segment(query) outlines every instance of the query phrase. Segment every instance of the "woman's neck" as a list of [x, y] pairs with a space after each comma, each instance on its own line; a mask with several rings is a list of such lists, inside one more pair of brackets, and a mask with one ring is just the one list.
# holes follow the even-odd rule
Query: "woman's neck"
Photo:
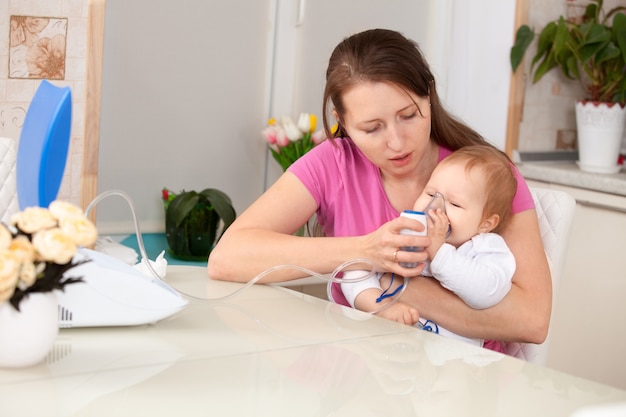
[[391, 204], [398, 212], [402, 212], [403, 210], [412, 209], [417, 198], [422, 192], [432, 173], [438, 162], [439, 156], [439, 146], [433, 143], [424, 154], [412, 173], [400, 176], [393, 176], [381, 171], [382, 184]]

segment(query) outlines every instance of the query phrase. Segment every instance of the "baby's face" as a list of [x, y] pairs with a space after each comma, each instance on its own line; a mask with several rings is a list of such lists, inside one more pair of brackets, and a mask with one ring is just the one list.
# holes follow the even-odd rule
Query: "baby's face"
[[414, 210], [423, 211], [437, 192], [443, 195], [445, 201], [446, 213], [451, 226], [451, 233], [445, 241], [457, 247], [482, 231], [480, 227], [483, 221], [483, 211], [486, 200], [486, 179], [483, 170], [479, 167], [475, 167], [467, 173], [464, 161], [457, 161], [449, 162], [443, 161], [436, 168], [430, 178], [423, 192], [415, 203]]

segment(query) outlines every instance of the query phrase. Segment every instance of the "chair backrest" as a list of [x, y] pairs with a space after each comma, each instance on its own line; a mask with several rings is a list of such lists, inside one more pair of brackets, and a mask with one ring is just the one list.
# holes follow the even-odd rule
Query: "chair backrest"
[[19, 210], [16, 185], [16, 170], [17, 148], [16, 141], [11, 138], [0, 138], [0, 219], [3, 223], [8, 224], [10, 217]]
[[[569, 239], [570, 227], [573, 220], [576, 202], [572, 196], [562, 191], [531, 187], [531, 191], [535, 202], [541, 236], [550, 268], [552, 279], [553, 294], [552, 315], [554, 311], [560, 282], [565, 261], [565, 257]], [[536, 364], [545, 365], [547, 360], [551, 331], [550, 329], [547, 337], [543, 344], [521, 343], [506, 343], [505, 350], [507, 354], [523, 359]]]

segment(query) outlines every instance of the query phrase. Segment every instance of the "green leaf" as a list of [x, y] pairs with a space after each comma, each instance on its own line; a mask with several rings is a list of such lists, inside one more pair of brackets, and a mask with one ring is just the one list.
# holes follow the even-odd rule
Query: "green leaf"
[[[549, 62], [554, 60], [553, 43], [557, 28], [557, 24], [554, 22], [550, 22], [541, 32], [539, 35], [537, 51], [531, 63], [531, 72], [535, 71], [535, 67], [539, 62], [539, 66], [545, 68], [552, 68], [556, 66], [556, 62]], [[537, 76], [537, 72], [535, 72], [534, 83], [538, 81], [542, 77], [544, 72]]]
[[232, 205], [231, 199], [223, 192], [216, 189], [208, 188], [200, 192], [200, 195], [207, 199], [214, 208], [217, 213], [222, 220], [224, 225], [222, 233], [233, 223], [236, 217], [236, 213]]
[[552, 49], [554, 53], [556, 60], [560, 63], [564, 62], [568, 57], [571, 52], [571, 39], [570, 30], [564, 18], [560, 17], [554, 36], [553, 46]]
[[214, 205], [214, 201], [223, 201], [229, 204], [233, 204], [230, 198], [227, 194], [220, 190], [211, 188], [207, 188], [199, 193], [203, 198], [207, 199], [210, 203]]
[[609, 30], [604, 25], [598, 24], [591, 24], [588, 31], [583, 35], [585, 35], [584, 42], [585, 45], [597, 43], [604, 44], [610, 41], [611, 36]]
[[562, 70], [566, 76], [571, 79], [580, 79], [580, 75], [579, 70], [578, 61], [574, 55], [572, 54], [567, 60], [564, 65], [566, 66], [566, 68]]
[[535, 35], [528, 25], [522, 25], [518, 30], [516, 34], [515, 42], [510, 52], [510, 59], [512, 70], [514, 73], [518, 67], [521, 63], [525, 54]]
[[554, 58], [550, 56], [540, 63], [535, 72], [533, 79], [533, 83], [537, 83], [544, 75], [554, 67], [558, 66], [558, 63], [553, 59]]
[[608, 44], [598, 51], [596, 56], [595, 63], [597, 65], [603, 62], [616, 58], [620, 56], [620, 49], [615, 46], [611, 41]]
[[170, 222], [179, 227], [183, 220], [188, 215], [198, 202], [200, 198], [197, 192], [192, 191], [184, 192], [178, 195], [175, 199], [171, 201], [166, 212], [166, 216]]
[[613, 21], [613, 29], [615, 37], [615, 41], [620, 50], [622, 58], [622, 63], [626, 66], [626, 14], [621, 13], [616, 15]]

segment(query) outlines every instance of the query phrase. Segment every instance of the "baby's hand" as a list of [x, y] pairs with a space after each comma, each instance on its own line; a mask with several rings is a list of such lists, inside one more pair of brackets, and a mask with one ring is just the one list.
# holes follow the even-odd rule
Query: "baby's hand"
[[409, 305], [399, 301], [396, 301], [388, 307], [375, 314], [386, 319], [398, 322], [403, 324], [410, 325], [414, 325], [419, 319], [419, 313], [417, 309]]
[[427, 217], [428, 219], [428, 235], [431, 240], [431, 244], [426, 249], [429, 260], [433, 260], [438, 250], [444, 244], [450, 226], [449, 221], [445, 213], [440, 208], [435, 210], [430, 210]]

